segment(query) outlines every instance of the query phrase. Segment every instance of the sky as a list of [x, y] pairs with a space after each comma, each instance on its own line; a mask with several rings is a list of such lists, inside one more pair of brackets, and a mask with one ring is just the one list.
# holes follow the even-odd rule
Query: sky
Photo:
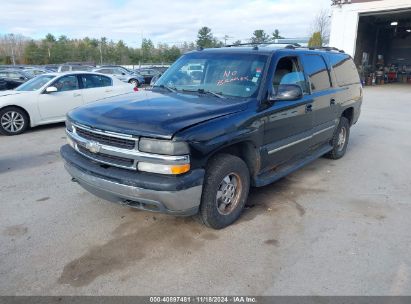
[[280, 34], [289, 38], [298, 38], [308, 36], [312, 20], [318, 11], [323, 8], [330, 8], [331, 0], [144, 0], [33, 0], [14, 0], [1, 3], [0, 34], [12, 33], [19, 34], [37, 39], [44, 37], [48, 32], [56, 36], [65, 35], [71, 38], [83, 38], [87, 36], [94, 38], [106, 37], [117, 41], [121, 39], [131, 46], [135, 47], [141, 44], [142, 37], [151, 39], [155, 43], [177, 44], [186, 41], [196, 41], [198, 29], [204, 26], [210, 27], [215, 37], [222, 40], [225, 35], [229, 36], [228, 42], [239, 40], [245, 40], [251, 37], [254, 30], [262, 29], [271, 34], [276, 28], [280, 30]]

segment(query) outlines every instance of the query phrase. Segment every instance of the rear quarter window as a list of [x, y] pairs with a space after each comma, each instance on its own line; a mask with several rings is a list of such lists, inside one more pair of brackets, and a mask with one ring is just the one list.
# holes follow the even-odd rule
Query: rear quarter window
[[349, 55], [343, 54], [334, 54], [329, 56], [330, 64], [332, 65], [335, 75], [338, 86], [345, 86], [353, 84], [357, 84], [361, 82], [360, 81], [359, 74], [357, 68], [352, 59]]

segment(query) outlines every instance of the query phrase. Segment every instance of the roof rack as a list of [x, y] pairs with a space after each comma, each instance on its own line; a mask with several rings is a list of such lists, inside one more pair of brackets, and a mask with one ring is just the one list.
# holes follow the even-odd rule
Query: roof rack
[[333, 47], [323, 47], [317, 46], [319, 47], [306, 47], [310, 50], [319, 50], [332, 51], [336, 51], [341, 53], [345, 53], [344, 50], [341, 50], [337, 48]]
[[315, 47], [304, 47], [297, 43], [290, 43], [272, 42], [268, 42], [256, 43], [251, 42], [247, 43], [245, 43], [226, 45], [225, 47], [247, 46], [253, 46], [253, 50], [258, 50], [258, 46], [271, 45], [284, 45], [284, 48], [289, 49], [294, 49], [299, 48], [313, 50], [338, 51], [336, 52], [345, 53], [345, 51], [334, 47], [330, 47], [326, 46], [325, 47], [321, 46]]
[[285, 49], [286, 48], [292, 49], [301, 47], [301, 45], [297, 43], [290, 43], [272, 42], [264, 42], [258, 43], [251, 42], [247, 43], [243, 43], [227, 45], [225, 47], [247, 46], [253, 46], [254, 48], [254, 49], [258, 50], [258, 46], [263, 45], [285, 45]]

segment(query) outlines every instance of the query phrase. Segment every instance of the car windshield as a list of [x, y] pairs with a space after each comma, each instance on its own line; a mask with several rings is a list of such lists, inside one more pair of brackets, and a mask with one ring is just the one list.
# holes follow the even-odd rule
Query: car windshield
[[266, 55], [233, 53], [201, 52], [201, 51], [182, 56], [179, 60], [168, 69], [156, 82], [154, 87], [164, 87], [173, 90], [186, 92], [189, 91], [201, 93], [210, 93], [216, 96], [237, 97], [245, 98], [257, 96], [259, 89], [262, 77], [268, 57]]
[[39, 89], [52, 79], [56, 77], [57, 76], [51, 75], [40, 75], [42, 76], [38, 76], [26, 82], [19, 86], [14, 90], [18, 91], [34, 91]]

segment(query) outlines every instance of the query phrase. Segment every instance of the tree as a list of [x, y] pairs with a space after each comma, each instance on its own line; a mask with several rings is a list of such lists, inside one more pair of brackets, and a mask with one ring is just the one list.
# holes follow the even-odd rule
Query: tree
[[272, 34], [272, 39], [282, 39], [285, 38], [281, 36], [280, 33], [278, 29], [277, 30], [276, 28]]
[[143, 62], [148, 62], [152, 61], [154, 53], [154, 49], [155, 49], [153, 42], [149, 39], [144, 38], [142, 41], [141, 52]]
[[321, 39], [321, 46], [325, 45], [329, 43], [330, 29], [330, 14], [329, 10], [325, 9], [321, 9], [314, 18], [312, 22], [310, 35], [312, 35], [315, 33], [320, 33]]
[[35, 42], [36, 41], [32, 40], [27, 45], [24, 52], [24, 61], [28, 64], [43, 64], [44, 62], [44, 55], [41, 50]]
[[198, 32], [198, 38], [196, 42], [198, 47], [201, 48], [209, 48], [214, 47], [215, 41], [216, 39], [214, 38], [210, 28], [203, 26]]
[[323, 45], [323, 41], [320, 32], [315, 32], [309, 40], [308, 46], [311, 47], [321, 47]]
[[238, 40], [234, 42], [233, 45], [239, 45], [243, 42], [240, 40]]
[[269, 41], [269, 39], [270, 37], [266, 34], [264, 30], [255, 30], [253, 34], [253, 37], [251, 37], [251, 42], [254, 43], [258, 44], [259, 43], [263, 43]]

